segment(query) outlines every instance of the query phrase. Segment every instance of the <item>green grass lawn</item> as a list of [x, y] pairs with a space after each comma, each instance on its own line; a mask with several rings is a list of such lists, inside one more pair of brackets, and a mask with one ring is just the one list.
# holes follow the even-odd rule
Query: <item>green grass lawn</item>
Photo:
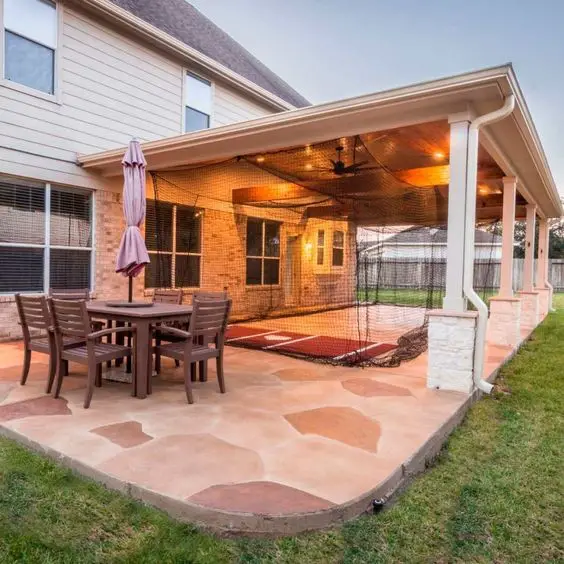
[[[384, 304], [438, 308], [442, 307], [442, 303], [444, 296], [444, 289], [435, 289], [432, 293], [426, 289], [417, 289], [405, 288], [389, 289], [383, 288], [377, 290], [357, 290], [357, 298], [362, 302], [367, 302]], [[488, 301], [491, 296], [497, 293], [497, 291], [491, 290], [479, 290], [478, 294], [483, 300]]]
[[331, 531], [278, 540], [219, 539], [174, 521], [158, 511], [143, 506], [75, 475], [7, 440], [0, 439], [0, 563], [110, 562], [199, 563], [241, 562], [248, 563], [327, 563], [494, 562], [499, 563], [564, 562], [564, 474], [562, 462], [564, 435], [564, 295], [558, 295], [555, 302], [560, 308], [536, 331], [533, 338], [504, 370], [498, 381], [506, 391], [478, 402], [471, 410], [463, 425], [454, 433], [434, 466], [412, 484], [392, 507], [378, 515], [362, 517]]

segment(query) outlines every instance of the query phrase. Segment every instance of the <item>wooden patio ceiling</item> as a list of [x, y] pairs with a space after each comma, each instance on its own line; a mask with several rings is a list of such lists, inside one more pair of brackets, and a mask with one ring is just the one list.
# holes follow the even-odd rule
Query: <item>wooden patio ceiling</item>
[[[386, 224], [405, 225], [445, 223], [447, 218], [449, 173], [449, 123], [444, 120], [338, 139], [269, 153], [248, 155], [245, 160], [279, 178], [281, 182], [232, 190], [233, 204], [278, 205], [285, 202], [305, 202], [307, 217], [327, 219], [348, 219], [365, 226]], [[502, 217], [502, 179], [505, 174], [484, 148], [480, 146], [477, 198], [477, 220], [492, 220]], [[337, 160], [336, 146], [343, 147], [340, 156], [345, 165], [363, 162], [355, 174], [334, 174], [331, 162]], [[517, 199], [517, 218], [524, 217], [526, 200], [518, 194]], [[321, 195], [332, 200], [319, 205], [314, 205]]]

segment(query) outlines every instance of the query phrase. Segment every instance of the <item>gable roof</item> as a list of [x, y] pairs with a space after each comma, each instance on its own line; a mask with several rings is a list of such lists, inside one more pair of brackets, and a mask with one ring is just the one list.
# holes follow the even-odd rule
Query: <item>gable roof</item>
[[308, 101], [232, 38], [185, 0], [109, 0], [114, 4], [126, 10], [132, 14], [216, 61], [233, 71], [296, 107], [303, 107], [311, 105]]
[[[405, 244], [446, 244], [447, 240], [447, 231], [444, 227], [439, 229], [430, 227], [417, 227], [419, 228], [408, 229], [400, 232], [390, 237], [381, 243], [384, 245]], [[494, 234], [479, 229], [475, 229], [475, 244], [482, 244], [501, 245], [502, 239], [499, 235]]]

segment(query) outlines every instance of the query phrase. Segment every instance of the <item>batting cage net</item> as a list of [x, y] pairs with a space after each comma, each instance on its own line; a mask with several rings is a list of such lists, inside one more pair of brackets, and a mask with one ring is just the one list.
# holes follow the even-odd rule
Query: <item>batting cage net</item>
[[[187, 296], [196, 291], [226, 291], [234, 302], [226, 343], [342, 365], [396, 366], [421, 354], [427, 347], [427, 312], [441, 306], [445, 290], [448, 188], [444, 185], [422, 187], [416, 171], [409, 174], [393, 172], [393, 164], [373, 155], [386, 155], [386, 139], [357, 136], [270, 153], [261, 153], [179, 170], [152, 172], [147, 204], [146, 239], [151, 261], [145, 275], [145, 288], [182, 288]], [[493, 220], [476, 228], [475, 286], [487, 298], [499, 284], [500, 239]]]

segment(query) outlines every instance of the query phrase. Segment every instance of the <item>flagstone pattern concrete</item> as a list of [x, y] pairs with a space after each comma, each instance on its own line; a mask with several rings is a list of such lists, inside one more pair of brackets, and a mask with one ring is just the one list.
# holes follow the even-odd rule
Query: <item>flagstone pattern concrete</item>
[[[81, 408], [86, 378], [83, 367], [71, 364], [60, 400], [44, 395], [47, 367], [46, 356], [35, 354], [28, 384], [18, 385], [23, 352], [20, 342], [0, 344], [0, 433], [16, 439], [105, 484], [160, 507], [178, 518], [217, 530], [237, 531], [252, 534], [285, 534], [328, 526], [368, 510], [374, 497], [386, 497], [435, 455], [474, 398], [462, 393], [426, 389], [426, 355], [392, 369], [334, 367], [259, 351], [227, 347], [225, 363], [227, 394], [219, 394], [214, 365], [210, 364], [208, 382], [194, 384], [195, 404], [187, 405], [182, 382], [182, 369], [164, 360], [163, 377], [154, 379], [153, 394], [143, 401], [131, 397], [131, 385], [107, 381], [96, 392], [89, 410]], [[485, 366], [488, 374], [493, 374], [512, 352], [512, 348], [490, 346]]]

